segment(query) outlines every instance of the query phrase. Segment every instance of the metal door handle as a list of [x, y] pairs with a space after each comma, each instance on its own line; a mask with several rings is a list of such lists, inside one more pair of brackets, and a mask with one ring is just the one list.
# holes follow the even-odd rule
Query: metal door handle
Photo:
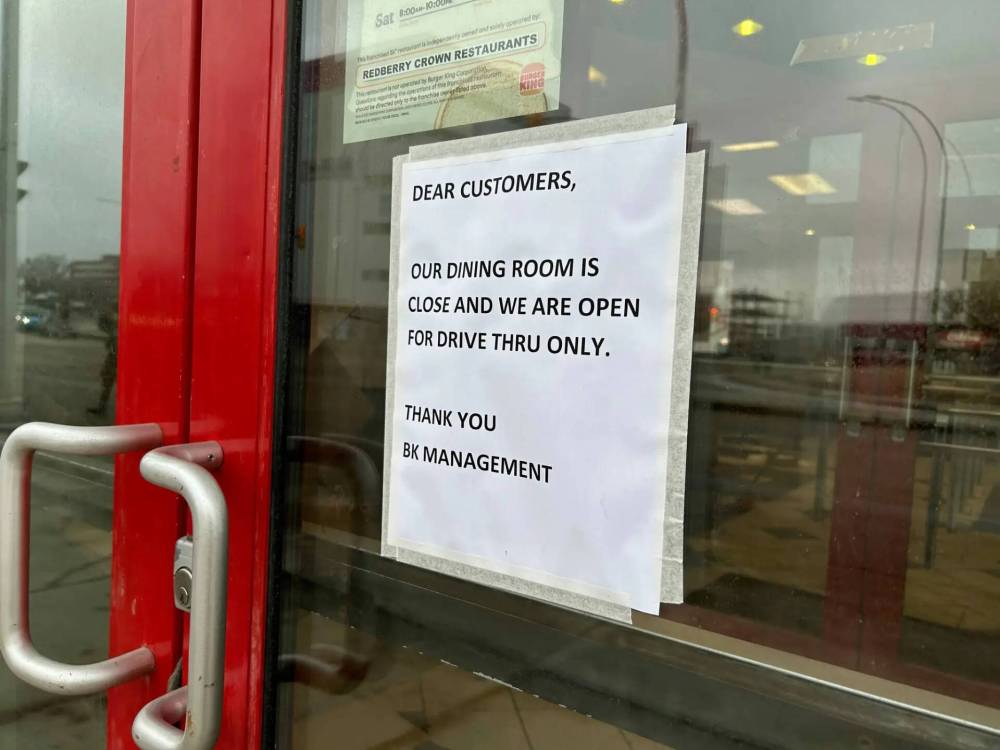
[[162, 431], [157, 424], [92, 427], [77, 427], [36, 422], [22, 425], [13, 431], [7, 439], [0, 454], [0, 650], [11, 672], [24, 681], [46, 692], [74, 696], [95, 694], [154, 671], [154, 656], [148, 648], [141, 647], [101, 662], [79, 666], [60, 663], [39, 654], [32, 642], [29, 625], [30, 484], [33, 455], [38, 450], [74, 455], [110, 455], [152, 448], [162, 443]]
[[[147, 453], [140, 462], [140, 472], [144, 478], [153, 484], [180, 494], [190, 507], [193, 524], [193, 570], [188, 657], [188, 684], [150, 702], [137, 714], [132, 727], [132, 737], [141, 750], [209, 750], [215, 745], [220, 730], [222, 714], [227, 588], [228, 522], [225, 499], [218, 484], [208, 470], [218, 468], [224, 459], [221, 446], [215, 441], [162, 447]], [[187, 722], [183, 731], [173, 725], [185, 717]]]

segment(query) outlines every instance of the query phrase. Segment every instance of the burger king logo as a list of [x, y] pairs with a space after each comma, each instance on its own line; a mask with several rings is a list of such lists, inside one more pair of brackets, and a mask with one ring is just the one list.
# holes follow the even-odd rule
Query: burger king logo
[[520, 76], [520, 92], [521, 96], [532, 96], [541, 93], [545, 87], [545, 65], [542, 63], [533, 63], [523, 67]]

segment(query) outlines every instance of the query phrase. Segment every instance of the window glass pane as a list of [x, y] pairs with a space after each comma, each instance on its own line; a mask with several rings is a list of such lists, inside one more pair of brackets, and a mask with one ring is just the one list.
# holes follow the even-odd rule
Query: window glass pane
[[[0, 8], [0, 444], [20, 423], [36, 421], [86, 425], [113, 424], [116, 369], [119, 239], [120, 233], [125, 5], [117, 0], [95, 0], [84, 3], [3, 1]], [[37, 455], [32, 474], [30, 610], [34, 640], [41, 654], [66, 663], [87, 663], [107, 658], [110, 584], [113, 462], [109, 459]], [[96, 747], [105, 745], [105, 697], [59, 698], [25, 685], [0, 664], [0, 747], [65, 748]]]
[[[818, 747], [828, 730], [841, 739], [895, 748], [897, 720], [906, 724], [904, 747], [973, 741], [945, 721], [913, 729], [914, 716], [878, 703], [850, 704], [857, 724], [845, 727], [827, 694], [805, 680], [778, 687], [763, 669], [738, 687], [736, 677], [700, 684], [714, 668], [703, 652], [676, 653], [665, 635], [781, 665], [786, 669], [947, 713], [1000, 707], [1000, 565], [1000, 430], [1000, 356], [998, 346], [1000, 163], [1000, 6], [972, 0], [958, 13], [944, 2], [662, 2], [591, 0], [566, 3], [559, 109], [551, 112], [344, 145], [346, 0], [307, 0], [302, 9], [301, 44], [291, 62], [298, 82], [294, 113], [294, 216], [290, 238], [283, 472], [282, 665], [277, 737], [295, 747], [316, 747], [318, 727], [340, 726], [344, 705], [387, 712], [361, 745], [436, 739], [448, 728], [392, 694], [425, 686], [441, 662], [500, 680], [598, 722], [676, 747], [739, 746]], [[658, 617], [635, 614], [631, 631], [379, 559], [386, 356], [391, 160], [415, 145], [676, 103], [690, 130], [690, 150], [708, 150], [696, 312], [685, 522], [685, 605], [664, 605]], [[448, 716], [480, 740], [493, 732], [472, 701]], [[669, 700], [682, 686], [725, 709], [712, 715]], [[575, 654], [617, 665], [613, 677], [588, 675]], [[536, 747], [561, 745], [524, 725], [522, 735]], [[801, 723], [775, 735], [766, 715]], [[358, 451], [370, 459], [368, 475], [350, 458]]]

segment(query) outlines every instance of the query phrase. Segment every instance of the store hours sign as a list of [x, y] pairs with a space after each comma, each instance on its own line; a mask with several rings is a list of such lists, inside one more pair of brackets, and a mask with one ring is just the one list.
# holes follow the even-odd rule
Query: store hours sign
[[405, 163], [400, 172], [394, 332], [389, 377], [392, 384], [388, 420], [391, 442], [384, 545], [539, 586], [539, 591], [562, 591], [655, 614], [660, 604], [668, 434], [685, 166], [685, 127], [673, 126], [457, 157]]

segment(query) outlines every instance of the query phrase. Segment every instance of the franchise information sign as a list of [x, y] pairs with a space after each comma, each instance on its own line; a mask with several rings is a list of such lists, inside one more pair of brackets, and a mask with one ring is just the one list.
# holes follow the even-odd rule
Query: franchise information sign
[[562, 38], [563, 0], [350, 0], [348, 7], [344, 139], [347, 143], [547, 111], [559, 107], [560, 63]]
[[685, 126], [674, 126], [476, 155], [406, 163], [401, 172], [394, 365], [392, 369], [387, 545], [647, 612], [658, 613], [660, 601], [669, 414], [685, 170]]

